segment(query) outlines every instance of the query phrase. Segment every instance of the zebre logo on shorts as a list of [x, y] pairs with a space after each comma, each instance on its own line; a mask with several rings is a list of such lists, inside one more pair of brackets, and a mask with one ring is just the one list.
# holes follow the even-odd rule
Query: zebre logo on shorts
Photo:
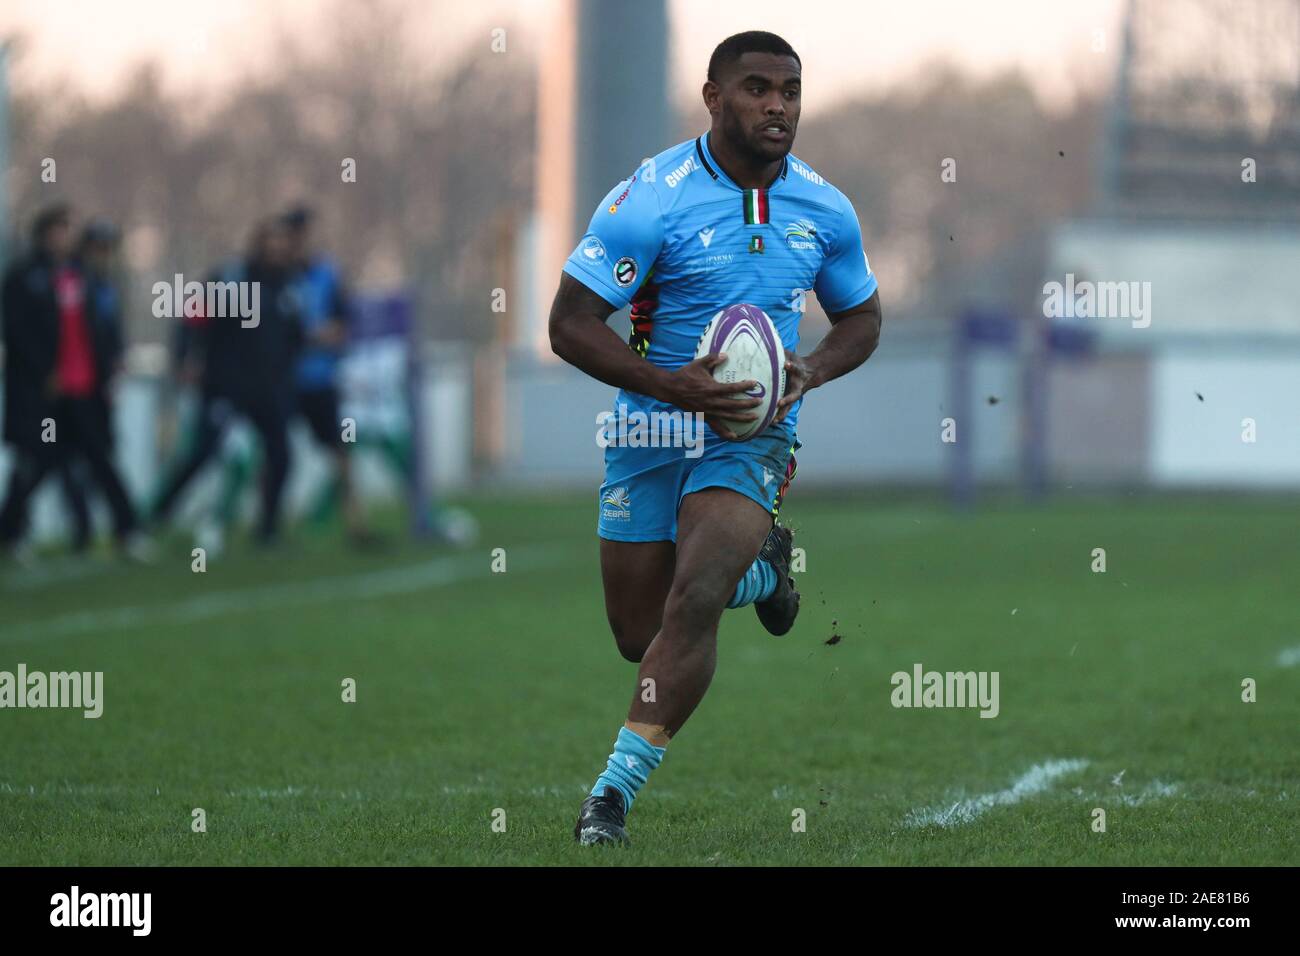
[[630, 520], [631, 516], [630, 509], [630, 494], [625, 486], [620, 486], [607, 490], [601, 497], [602, 517], [611, 520]]

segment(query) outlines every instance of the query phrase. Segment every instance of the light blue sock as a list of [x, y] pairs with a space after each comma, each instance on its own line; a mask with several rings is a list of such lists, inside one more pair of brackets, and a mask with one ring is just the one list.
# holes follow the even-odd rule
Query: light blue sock
[[733, 595], [727, 605], [728, 608], [739, 608], [751, 603], [765, 600], [771, 596], [777, 586], [777, 575], [775, 569], [766, 561], [761, 558], [756, 558], [739, 582]]
[[617, 736], [613, 753], [609, 755], [606, 769], [597, 779], [591, 791], [592, 795], [603, 794], [606, 787], [615, 787], [623, 796], [625, 812], [630, 810], [637, 792], [646, 782], [650, 772], [658, 766], [667, 748], [655, 747], [642, 737], [623, 726]]

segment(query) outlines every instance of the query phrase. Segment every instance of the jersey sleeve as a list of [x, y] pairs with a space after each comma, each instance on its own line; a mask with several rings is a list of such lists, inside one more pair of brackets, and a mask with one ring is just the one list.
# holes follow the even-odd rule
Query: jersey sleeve
[[644, 282], [661, 250], [664, 233], [659, 199], [652, 185], [633, 176], [614, 187], [596, 210], [584, 235], [562, 269], [617, 308], [626, 307], [639, 286]]
[[860, 225], [854, 209], [846, 197], [841, 196], [841, 225], [830, 253], [823, 262], [813, 287], [821, 306], [829, 313], [841, 312], [864, 302], [874, 294], [879, 286], [863, 247]]

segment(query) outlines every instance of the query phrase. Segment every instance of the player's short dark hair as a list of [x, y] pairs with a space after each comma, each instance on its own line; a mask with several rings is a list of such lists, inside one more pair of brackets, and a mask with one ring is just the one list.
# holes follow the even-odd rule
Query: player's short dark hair
[[315, 216], [314, 210], [305, 203], [299, 203], [290, 207], [281, 218], [282, 224], [292, 232], [299, 232], [306, 229], [313, 223]]
[[71, 225], [71, 207], [65, 203], [56, 203], [41, 209], [35, 217], [32, 223], [31, 234], [32, 242], [37, 245], [42, 244], [48, 234], [53, 228]]
[[117, 226], [105, 219], [95, 218], [88, 221], [83, 228], [79, 242], [79, 247], [83, 250], [92, 246], [99, 246], [112, 247], [120, 241], [121, 233]]
[[792, 57], [801, 66], [800, 58], [788, 42], [779, 36], [765, 31], [748, 31], [727, 37], [715, 48], [709, 62], [707, 77], [709, 81], [717, 82], [719, 74], [746, 53], [767, 53]]

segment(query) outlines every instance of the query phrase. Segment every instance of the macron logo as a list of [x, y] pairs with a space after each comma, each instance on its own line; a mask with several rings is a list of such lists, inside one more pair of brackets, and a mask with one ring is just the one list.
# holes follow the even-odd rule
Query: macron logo
[[709, 248], [712, 239], [715, 231], [715, 227], [709, 227], [698, 232], [698, 235], [703, 244], [704, 248]]

